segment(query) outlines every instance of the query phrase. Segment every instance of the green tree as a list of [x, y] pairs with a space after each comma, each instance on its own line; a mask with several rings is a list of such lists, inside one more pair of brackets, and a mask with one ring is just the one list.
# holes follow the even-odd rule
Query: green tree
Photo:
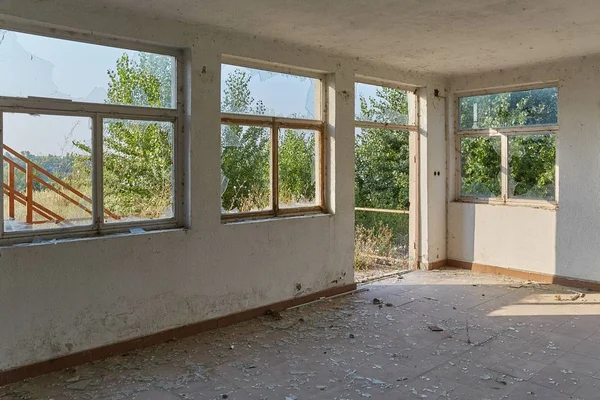
[[[396, 209], [409, 209], [409, 136], [408, 132], [376, 128], [363, 128], [355, 137], [355, 204], [360, 207]], [[360, 97], [361, 116], [365, 119], [386, 122], [401, 120], [405, 122], [408, 114], [408, 104], [406, 92], [390, 88], [382, 87], [377, 89], [375, 97]]]
[[531, 198], [539, 198], [547, 200], [555, 200], [555, 171], [556, 149], [556, 139], [554, 135], [528, 135], [526, 136], [513, 136], [509, 138], [509, 194], [514, 197]]
[[[173, 184], [173, 127], [171, 123], [161, 122], [114, 119], [105, 119], [104, 123], [103, 174], [103, 187], [105, 207], [117, 214], [128, 217], [153, 218], [165, 215], [165, 210], [171, 207]], [[109, 70], [108, 99], [106, 103], [156, 107], [171, 107], [171, 81], [172, 71], [169, 57], [141, 55], [139, 62], [132, 61], [126, 53], [116, 62], [116, 70]], [[84, 173], [79, 175], [79, 182], [89, 182], [91, 147], [81, 142], [75, 142], [75, 146], [85, 155], [75, 160], [75, 167]]]
[[[270, 132], [268, 128], [253, 126], [224, 125], [221, 130], [222, 208], [226, 211], [247, 211], [268, 208], [270, 200]], [[283, 129], [274, 137], [278, 138], [279, 180], [279, 199], [281, 204], [293, 204], [315, 202], [315, 136], [313, 132], [289, 129]], [[253, 99], [249, 86], [251, 76], [246, 70], [236, 69], [226, 77], [221, 109], [224, 112], [243, 114], [264, 115], [267, 111], [262, 101]]]
[[[409, 173], [410, 165], [408, 132], [377, 128], [362, 128], [355, 136], [355, 203], [357, 207], [377, 208], [395, 210], [407, 210], [409, 206]], [[355, 243], [357, 251], [377, 254], [381, 256], [400, 258], [406, 256], [408, 248], [408, 216], [403, 214], [357, 211], [355, 215], [356, 234]], [[408, 122], [408, 101], [406, 92], [390, 88], [381, 87], [376, 90], [375, 96], [360, 97], [360, 120], [403, 124]], [[357, 267], [364, 267], [365, 262], [358, 253], [355, 260]]]
[[285, 129], [280, 132], [279, 137], [279, 179], [280, 203], [294, 205], [310, 203], [314, 203], [316, 191], [315, 190], [315, 136], [314, 132], [289, 129]]
[[[558, 106], [557, 91], [554, 87], [545, 89], [511, 92], [488, 95], [465, 97], [460, 99], [460, 128], [471, 129], [557, 124]], [[555, 158], [556, 154], [554, 135], [534, 135], [509, 136], [509, 196], [554, 199]], [[480, 138], [462, 138], [461, 143], [461, 193], [469, 196], [496, 197], [501, 196], [500, 171], [501, 163], [500, 138]]]
[[[267, 128], [255, 126], [223, 125], [221, 131], [222, 208], [226, 211], [246, 211], [263, 209], [269, 207], [270, 197], [270, 134]], [[251, 76], [243, 70], [235, 70], [226, 78], [222, 107], [223, 112], [264, 115], [266, 110], [264, 104], [260, 101], [256, 101], [251, 95], [249, 87]]]

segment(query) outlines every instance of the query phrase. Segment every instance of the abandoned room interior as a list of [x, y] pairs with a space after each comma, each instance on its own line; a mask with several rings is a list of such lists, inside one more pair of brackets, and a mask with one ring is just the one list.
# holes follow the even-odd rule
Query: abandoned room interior
[[0, 399], [279, 399], [600, 399], [600, 3], [592, 0], [319, 1], [265, 0], [0, 0], [0, 136], [3, 168], [0, 237]]

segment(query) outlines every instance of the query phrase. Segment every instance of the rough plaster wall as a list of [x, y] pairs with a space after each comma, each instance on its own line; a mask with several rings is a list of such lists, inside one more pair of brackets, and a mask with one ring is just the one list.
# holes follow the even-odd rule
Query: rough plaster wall
[[[428, 255], [427, 262], [431, 263], [446, 259], [446, 154], [445, 117], [445, 91], [443, 87], [429, 86], [427, 90], [428, 126], [427, 171], [423, 175], [423, 179], [426, 183], [428, 200], [426, 213], [428, 228]], [[440, 90], [437, 98], [434, 93], [435, 89]]]
[[[420, 158], [419, 163], [420, 185], [419, 189], [420, 203], [419, 211], [420, 215], [420, 248], [422, 267], [427, 268], [430, 263], [446, 259], [446, 149], [445, 126], [445, 102], [443, 86], [434, 84], [420, 90], [419, 96], [420, 108], [419, 124], [420, 132]], [[435, 89], [439, 90], [438, 98], [435, 95]], [[436, 175], [439, 170], [440, 176]]]
[[452, 202], [448, 209], [448, 258], [450, 259], [511, 268], [549, 274], [554, 274], [555, 258], [554, 248], [556, 241], [555, 211], [537, 209], [525, 207], [513, 207]]
[[[502, 71], [487, 74], [458, 77], [451, 82], [452, 90], [464, 90], [539, 82], [559, 81], [559, 132], [557, 150], [559, 176], [558, 205], [558, 211], [538, 210], [532, 208], [466, 204], [453, 202], [449, 204], [448, 227], [448, 258], [504, 267], [510, 267], [576, 278], [600, 281], [600, 247], [598, 243], [600, 232], [600, 109], [600, 57], [583, 57], [560, 62]], [[455, 198], [454, 187], [454, 174], [451, 174], [449, 199]], [[450, 170], [454, 172], [455, 160], [450, 157]]]
[[[565, 1], [561, 0], [462, 0], [440, 1], [404, 0], [355, 0], [349, 1], [293, 0], [95, 0], [94, 3], [129, 9], [155, 17], [163, 17], [213, 25], [248, 33], [259, 33], [263, 36], [288, 42], [318, 47], [327, 51], [414, 70], [453, 74], [488, 70], [565, 57], [594, 54], [600, 51], [600, 44], [597, 39], [600, 32], [600, 3], [596, 0]], [[53, 1], [59, 8], [63, 0], [44, 0], [44, 4]]]
[[[78, 1], [56, 7], [45, 1], [0, 2], [0, 20], [18, 22], [23, 18], [91, 33], [191, 49], [191, 103], [188, 117], [191, 128], [189, 190], [190, 229], [134, 235], [77, 240], [55, 244], [0, 248], [0, 321], [10, 321], [0, 324], [0, 370], [7, 369], [232, 313], [352, 282], [354, 203], [353, 79], [355, 73], [397, 81], [424, 85], [435, 78], [361, 63], [270, 40], [162, 20], [148, 20], [138, 16], [95, 9]], [[334, 214], [224, 225], [220, 221], [219, 92], [220, 57], [224, 53], [330, 72], [330, 92], [331, 99], [328, 180]], [[302, 284], [302, 290], [296, 290], [296, 283]]]

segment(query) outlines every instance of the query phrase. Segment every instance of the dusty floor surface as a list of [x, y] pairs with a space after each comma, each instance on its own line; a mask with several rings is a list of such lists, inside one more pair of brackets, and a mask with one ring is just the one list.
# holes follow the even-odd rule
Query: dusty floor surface
[[539, 285], [459, 271], [417, 272], [366, 286], [367, 291], [287, 311], [281, 314], [281, 319], [270, 316], [196, 336], [0, 388], [1, 399], [204, 399], [457, 399], [600, 399], [600, 294], [586, 292], [583, 297], [564, 287]]
[[359, 283], [363, 283], [383, 276], [390, 275], [397, 273], [401, 273], [408, 272], [407, 267], [404, 265], [391, 266], [379, 265], [375, 265], [365, 269], [359, 270], [355, 270], [355, 282]]

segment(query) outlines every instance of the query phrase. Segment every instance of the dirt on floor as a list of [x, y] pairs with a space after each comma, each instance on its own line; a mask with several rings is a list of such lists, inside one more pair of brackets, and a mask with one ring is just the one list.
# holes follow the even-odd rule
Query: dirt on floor
[[407, 271], [406, 267], [398, 265], [394, 266], [377, 264], [365, 269], [355, 270], [354, 274], [355, 276], [355, 282], [359, 283], [363, 283], [378, 279], [384, 276], [396, 273], [402, 273]]
[[183, 399], [206, 400], [220, 399], [239, 400], [366, 400], [430, 399], [441, 400], [529, 400], [600, 399], [600, 293], [585, 291], [457, 270], [453, 271], [418, 271], [362, 286], [352, 294], [321, 301], [223, 328], [35, 378], [0, 388], [0, 400], [43, 399], [66, 400], [91, 399], [179, 400]]

